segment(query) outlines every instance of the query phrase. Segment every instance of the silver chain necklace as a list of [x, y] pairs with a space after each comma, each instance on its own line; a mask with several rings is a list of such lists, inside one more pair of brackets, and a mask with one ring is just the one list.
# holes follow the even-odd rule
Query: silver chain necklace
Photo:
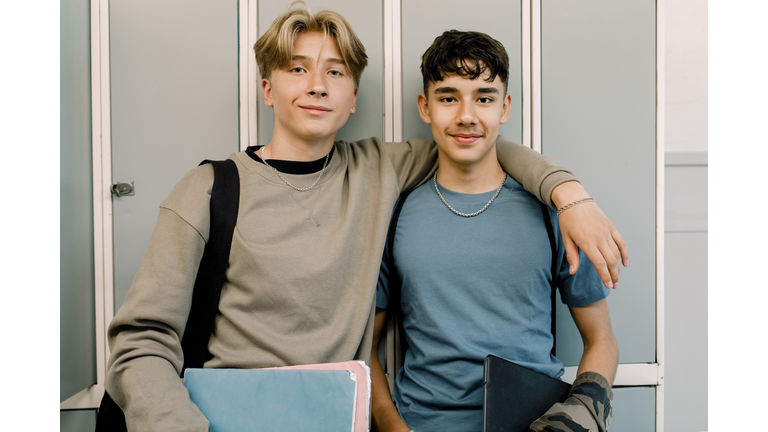
[[436, 178], [438, 170], [433, 177], [433, 183], [437, 193], [439, 197], [448, 209], [458, 216], [467, 217], [467, 218], [476, 216], [482, 213], [489, 207], [499, 194], [503, 186], [507, 180], [507, 175], [505, 174], [503, 179], [492, 198], [486, 203], [484, 207], [477, 211], [472, 213], [463, 213], [456, 210], [448, 203], [440, 192]]
[[260, 148], [261, 158], [265, 165], [272, 169], [286, 185], [299, 192], [304, 192], [309, 190], [313, 188], [319, 181], [323, 174], [323, 173], [327, 166], [329, 160], [330, 152], [326, 155], [324, 164], [321, 170], [319, 175], [312, 185], [308, 187], [304, 188], [299, 188], [293, 185], [286, 180], [277, 169], [269, 165], [264, 155], [264, 149], [266, 145]]

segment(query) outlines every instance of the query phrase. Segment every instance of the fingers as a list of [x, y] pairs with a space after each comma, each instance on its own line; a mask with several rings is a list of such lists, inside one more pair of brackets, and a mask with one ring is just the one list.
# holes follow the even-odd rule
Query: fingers
[[[598, 249], [603, 257], [604, 259], [605, 265], [610, 275], [611, 284], [606, 284], [607, 287], [615, 289], [618, 286], [620, 269], [619, 260], [620, 256], [618, 252], [618, 247], [611, 242], [606, 241], [598, 244]], [[603, 279], [603, 280], [605, 284], [605, 279]]]
[[628, 267], [628, 248], [625, 241], [623, 237], [615, 227], [611, 231], [611, 235], [620, 252], [622, 263], [624, 267]]
[[589, 248], [581, 247], [581, 250], [585, 253], [592, 263], [598, 273], [599, 276], [605, 286], [610, 289], [614, 288], [611, 272], [606, 261], [605, 257], [598, 246], [593, 245]]
[[565, 248], [566, 258], [570, 266], [569, 271], [570, 275], [574, 275], [578, 269], [579, 265], [579, 257], [578, 248], [570, 236], [563, 235], [563, 241]]

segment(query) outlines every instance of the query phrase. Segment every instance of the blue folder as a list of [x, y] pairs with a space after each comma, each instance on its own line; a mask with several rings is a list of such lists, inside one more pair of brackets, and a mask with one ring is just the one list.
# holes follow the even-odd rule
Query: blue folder
[[185, 371], [184, 384], [189, 392], [191, 400], [195, 403], [210, 422], [210, 432], [273, 431], [289, 432], [294, 431], [340, 432], [353, 430], [357, 376], [349, 371], [341, 370], [223, 369], [198, 369], [190, 368]]

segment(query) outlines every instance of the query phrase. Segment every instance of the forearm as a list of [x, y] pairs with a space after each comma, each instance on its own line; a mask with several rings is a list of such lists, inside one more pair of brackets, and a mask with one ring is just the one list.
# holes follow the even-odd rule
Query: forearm
[[[387, 313], [385, 304], [382, 309], [377, 306], [374, 321], [374, 325], [373, 338], [371, 352], [371, 375], [372, 387], [371, 391], [372, 401], [372, 422], [376, 430], [380, 432], [408, 432], [410, 429], [401, 418], [392, 400], [387, 379], [378, 357], [378, 347], [381, 335], [385, 330]], [[383, 274], [388, 274], [383, 270], [382, 270]], [[384, 297], [389, 296], [386, 293]], [[386, 267], [382, 265], [383, 269]]]
[[496, 147], [498, 160], [503, 169], [517, 181], [522, 184], [524, 188], [535, 196], [542, 202], [554, 209], [555, 205], [552, 201], [553, 191], [561, 184], [565, 182], [578, 182], [575, 176], [565, 168], [557, 166], [552, 158], [541, 154], [525, 146], [511, 142], [499, 137]]
[[160, 431], [173, 430], [195, 432], [208, 431], [209, 423], [197, 406], [190, 400], [189, 395], [173, 366], [163, 358], [151, 356], [145, 356], [134, 359], [118, 368], [111, 368], [106, 381], [106, 390], [124, 412], [128, 431]]
[[567, 432], [585, 430], [605, 432], [608, 428], [612, 419], [612, 404], [613, 394], [611, 388], [618, 364], [619, 350], [611, 328], [607, 302], [604, 298], [589, 305], [570, 308], [575, 323], [581, 335], [585, 348], [579, 366], [577, 378], [574, 382], [569, 396], [564, 402], [556, 404], [541, 417], [532, 424], [531, 428], [534, 432], [552, 430]]
[[129, 430], [145, 431], [164, 430], [206, 431], [209, 423], [191, 400], [179, 377], [183, 362], [180, 338], [183, 333], [190, 307], [194, 280], [205, 243], [198, 231], [183, 220], [175, 212], [161, 209], [157, 224], [146, 253], [123, 305], [118, 311], [108, 330], [111, 355], [106, 382], [106, 390], [124, 412]]
[[428, 180], [434, 174], [437, 169], [437, 146], [433, 140], [417, 139], [411, 139], [404, 143], [388, 143], [382, 144], [396, 173], [399, 187], [401, 191], [409, 190], [414, 188]]
[[614, 381], [619, 361], [619, 351], [617, 342], [612, 334], [600, 338], [600, 340], [587, 343], [586, 341], [583, 355], [578, 367], [577, 376], [585, 372], [595, 372], [601, 375], [612, 385]]
[[375, 348], [371, 354], [372, 405], [372, 421], [377, 431], [382, 432], [406, 432], [410, 430], [400, 416], [392, 400], [386, 376], [380, 363]]

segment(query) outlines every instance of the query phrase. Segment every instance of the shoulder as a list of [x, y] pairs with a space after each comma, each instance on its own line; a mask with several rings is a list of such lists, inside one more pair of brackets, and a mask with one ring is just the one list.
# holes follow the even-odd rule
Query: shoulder
[[402, 206], [408, 205], [412, 205], [415, 203], [421, 202], [430, 196], [435, 194], [432, 180], [432, 176], [422, 184], [412, 189], [403, 192], [398, 199], [398, 204]]
[[187, 172], [177, 183], [163, 202], [162, 201], [161, 207], [173, 209], [182, 209], [191, 205], [194, 206], [194, 201], [205, 201], [207, 207], [207, 202], [210, 198], [210, 194], [214, 179], [213, 165], [205, 164], [196, 167]]
[[[173, 188], [167, 197], [160, 205], [161, 209], [169, 210], [177, 215], [200, 232], [207, 233], [210, 222], [210, 200], [214, 179], [214, 170], [212, 164], [204, 164], [193, 168], [186, 173]], [[237, 162], [236, 158], [231, 158]]]

